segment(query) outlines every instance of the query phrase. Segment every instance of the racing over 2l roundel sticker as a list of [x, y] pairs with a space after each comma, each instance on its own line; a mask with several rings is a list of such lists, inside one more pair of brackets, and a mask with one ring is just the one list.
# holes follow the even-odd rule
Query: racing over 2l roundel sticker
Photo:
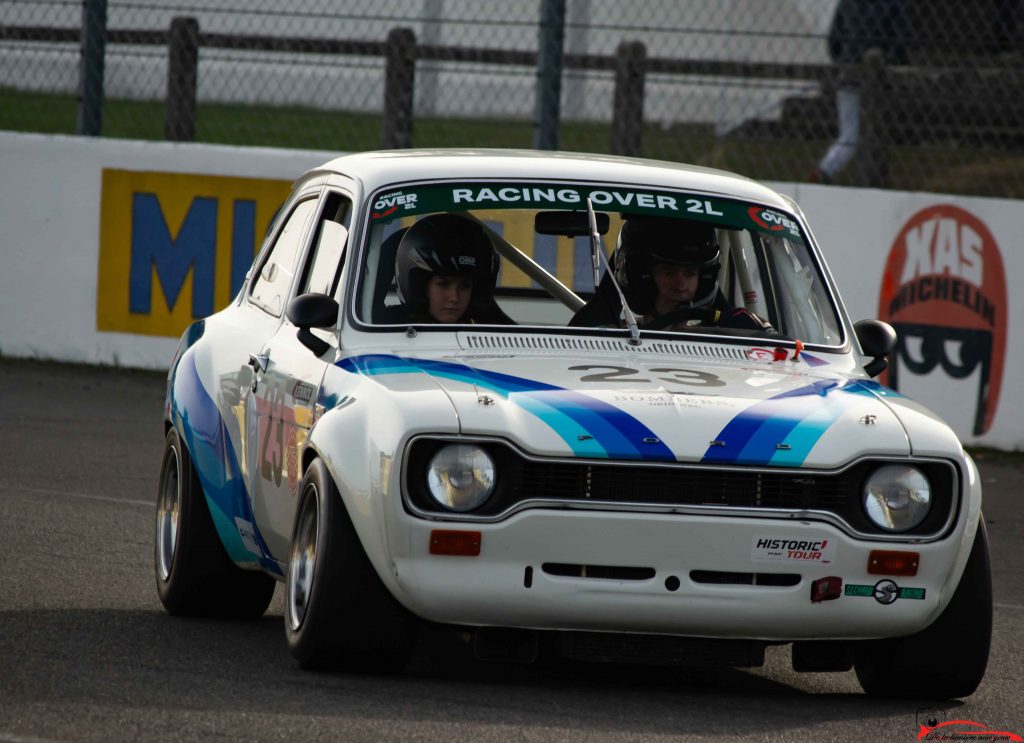
[[962, 394], [970, 397], [974, 408], [971, 420], [959, 423], [977, 436], [989, 430], [998, 407], [1008, 332], [1006, 279], [1001, 254], [992, 233], [978, 217], [958, 207], [946, 204], [924, 208], [912, 216], [899, 232], [891, 248], [883, 276], [879, 305], [879, 317], [896, 328], [898, 341], [882, 383], [913, 396], [920, 392], [912, 387], [927, 381], [920, 378], [938, 375], [972, 386]]

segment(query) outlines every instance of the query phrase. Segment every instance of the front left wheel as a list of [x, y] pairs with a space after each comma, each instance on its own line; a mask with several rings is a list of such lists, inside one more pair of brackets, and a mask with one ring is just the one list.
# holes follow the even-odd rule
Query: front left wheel
[[407, 663], [414, 645], [416, 621], [390, 594], [367, 557], [339, 493], [323, 461], [317, 458], [310, 464], [300, 486], [286, 584], [285, 629], [291, 653], [303, 668], [387, 672], [400, 671]]
[[155, 568], [157, 589], [162, 603], [170, 615], [183, 616], [253, 619], [262, 616], [272, 598], [276, 580], [263, 573], [239, 568], [229, 558], [216, 532], [201, 484], [188, 451], [175, 429], [171, 428], [166, 436], [158, 489], [155, 531]]
[[966, 567], [950, 602], [934, 623], [912, 636], [860, 642], [855, 647], [855, 672], [865, 692], [874, 696], [948, 699], [968, 696], [976, 690], [984, 675], [989, 654], [993, 615], [992, 590], [987, 533], [982, 517]]

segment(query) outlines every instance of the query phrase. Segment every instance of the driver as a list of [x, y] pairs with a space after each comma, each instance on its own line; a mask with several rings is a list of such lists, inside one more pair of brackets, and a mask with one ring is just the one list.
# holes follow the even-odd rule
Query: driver
[[[721, 264], [721, 252], [714, 227], [708, 223], [670, 218], [633, 216], [625, 221], [620, 232], [615, 276], [631, 307], [641, 315], [640, 326], [655, 329], [680, 329], [696, 323], [754, 330], [772, 330], [770, 325], [745, 309], [732, 307], [719, 289], [718, 275]], [[671, 316], [678, 312], [678, 320]]]
[[408, 321], [419, 323], [511, 323], [510, 319], [495, 304], [493, 294], [501, 261], [484, 227], [474, 220], [454, 214], [436, 214], [422, 218], [407, 230], [396, 249], [395, 272], [398, 293]]

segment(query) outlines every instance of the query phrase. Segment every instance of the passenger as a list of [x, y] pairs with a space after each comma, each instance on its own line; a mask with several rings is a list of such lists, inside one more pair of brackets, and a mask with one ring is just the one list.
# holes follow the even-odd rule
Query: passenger
[[469, 323], [508, 324], [513, 321], [495, 304], [493, 293], [500, 265], [500, 259], [485, 228], [473, 219], [453, 214], [436, 214], [421, 219], [405, 232], [397, 249], [395, 261], [396, 283], [407, 321], [417, 323]]

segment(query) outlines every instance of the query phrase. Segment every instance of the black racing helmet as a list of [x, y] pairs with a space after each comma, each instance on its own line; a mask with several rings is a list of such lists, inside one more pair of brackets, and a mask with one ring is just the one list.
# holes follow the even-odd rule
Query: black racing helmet
[[482, 308], [491, 303], [500, 265], [500, 259], [485, 228], [475, 220], [455, 214], [435, 214], [420, 219], [406, 231], [397, 248], [395, 263], [395, 274], [399, 298], [410, 312], [424, 312], [427, 306], [426, 285], [432, 275], [469, 277], [474, 281], [470, 310]]
[[657, 292], [653, 277], [654, 264], [663, 263], [695, 268], [700, 276], [697, 291], [690, 306], [701, 307], [710, 304], [715, 298], [718, 288], [718, 273], [721, 263], [721, 254], [714, 227], [708, 223], [664, 217], [631, 216], [626, 219], [619, 233], [615, 277], [633, 309], [645, 314], [653, 310]]

